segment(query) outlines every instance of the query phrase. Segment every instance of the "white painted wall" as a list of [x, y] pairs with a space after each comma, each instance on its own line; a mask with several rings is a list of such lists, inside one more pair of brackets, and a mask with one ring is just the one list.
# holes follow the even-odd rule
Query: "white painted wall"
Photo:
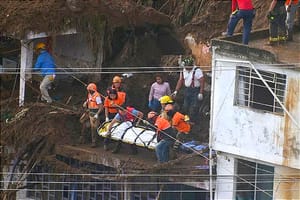
[[[216, 61], [213, 65], [213, 79], [215, 86], [213, 90], [214, 99], [212, 111], [212, 117], [213, 123], [211, 137], [213, 149], [232, 154], [280, 165], [286, 165], [295, 168], [300, 169], [300, 131], [296, 124], [289, 122], [290, 130], [288, 137], [284, 131], [287, 115], [284, 116], [256, 110], [249, 108], [245, 108], [238, 106], [234, 106], [235, 78], [236, 66], [244, 66], [251, 67], [250, 65], [232, 62]], [[287, 75], [287, 82], [294, 80], [298, 81], [298, 86], [295, 91], [296, 101], [291, 114], [296, 121], [300, 123], [300, 71], [272, 67], [265, 65], [261, 65], [256, 68], [267, 71], [269, 70]], [[289, 145], [289, 158], [284, 158], [284, 145]], [[216, 60], [225, 58], [214, 54], [215, 61]], [[287, 142], [287, 140], [294, 140], [291, 142]]]
[[224, 199], [228, 200], [233, 199], [231, 200], [235, 199], [236, 177], [235, 179], [236, 170], [235, 172], [236, 168], [235, 165], [236, 165], [234, 157], [224, 154], [219, 154], [217, 157], [217, 175], [216, 185], [215, 200]]

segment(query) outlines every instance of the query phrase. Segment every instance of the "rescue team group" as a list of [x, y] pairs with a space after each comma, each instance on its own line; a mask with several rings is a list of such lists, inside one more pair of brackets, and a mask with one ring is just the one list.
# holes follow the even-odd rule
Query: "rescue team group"
[[[122, 79], [118, 76], [113, 76], [112, 84], [107, 90], [107, 95], [105, 98], [97, 91], [97, 87], [95, 83], [89, 83], [87, 87], [88, 96], [82, 107], [88, 108], [91, 128], [92, 147], [97, 147], [96, 143], [97, 129], [100, 124], [99, 115], [104, 111], [105, 121], [110, 122], [107, 128], [108, 136], [104, 140], [104, 150], [109, 150], [110, 136], [113, 125], [117, 122], [119, 123], [129, 121], [133, 122], [137, 125], [142, 122], [149, 127], [156, 131], [158, 143], [155, 148], [156, 155], [159, 162], [165, 162], [169, 161], [169, 156], [170, 148], [178, 149], [180, 142], [182, 142], [186, 134], [190, 133], [191, 126], [195, 121], [197, 113], [197, 108], [200, 102], [203, 98], [204, 78], [201, 68], [194, 66], [194, 60], [191, 56], [181, 60], [181, 56], [178, 63], [182, 68], [175, 90], [172, 94], [169, 83], [164, 81], [162, 75], [158, 74], [155, 76], [156, 80], [151, 86], [149, 94], [149, 103], [148, 105], [151, 110], [143, 120], [144, 114], [140, 111], [136, 110], [127, 100], [127, 95], [122, 86]], [[174, 100], [179, 90], [184, 83], [185, 89], [183, 108], [183, 113], [179, 112], [174, 104]], [[117, 154], [120, 150], [122, 142], [118, 141], [112, 152]], [[137, 154], [137, 146], [131, 145], [132, 154]], [[102, 102], [102, 96], [104, 99]]]
[[[196, 120], [199, 103], [203, 98], [204, 86], [204, 78], [202, 70], [198, 67], [194, 65], [194, 58], [188, 57], [182, 60], [180, 56], [178, 63], [182, 68], [175, 90], [172, 94], [169, 83], [164, 81], [162, 75], [156, 74], [156, 80], [152, 85], [149, 94], [149, 107], [152, 111], [147, 114], [146, 120], [143, 120], [144, 114], [134, 108], [129, 104], [126, 92], [122, 89], [122, 79], [118, 76], [113, 77], [112, 84], [107, 90], [107, 96], [105, 97], [100, 94], [95, 83], [89, 83], [86, 88], [88, 93], [86, 101], [84, 101], [83, 106], [88, 109], [91, 132], [92, 147], [96, 147], [97, 128], [99, 127], [102, 116], [100, 116], [104, 110], [105, 122], [112, 121], [108, 127], [108, 132], [110, 132], [113, 125], [117, 122], [132, 121], [138, 123], [142, 122], [155, 130], [157, 134], [157, 144], [155, 148], [157, 158], [159, 162], [167, 162], [169, 159], [169, 151], [170, 147], [178, 148], [179, 141], [181, 141], [184, 135], [190, 132], [191, 126]], [[40, 70], [43, 79], [40, 85], [41, 96], [41, 100], [51, 104], [53, 100], [48, 93], [48, 89], [55, 77], [55, 65], [52, 56], [47, 52], [45, 43], [38, 43], [35, 49], [39, 55], [35, 64], [34, 70]], [[174, 100], [182, 85], [185, 85], [184, 102], [182, 108], [182, 114], [174, 105]], [[110, 137], [104, 139], [104, 149], [109, 150]], [[112, 151], [114, 153], [119, 152], [121, 145], [119, 141]], [[133, 154], [137, 153], [136, 145], [131, 145]]]

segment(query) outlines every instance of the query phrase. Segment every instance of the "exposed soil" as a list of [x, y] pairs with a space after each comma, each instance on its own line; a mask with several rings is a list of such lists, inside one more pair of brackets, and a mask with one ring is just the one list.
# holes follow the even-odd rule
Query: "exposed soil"
[[[182, 2], [177, 0], [165, 1], [159, 1], [155, 9], [141, 5], [139, 1], [104, 1], [104, 8], [96, 3], [100, 1], [88, 1], [92, 9], [88, 9], [87, 3], [82, 8], [79, 0], [75, 10], [70, 10], [64, 1], [47, 0], [49, 1], [0, 1], [0, 12], [6, 15], [0, 22], [1, 32], [15, 32], [22, 35], [24, 30], [29, 29], [39, 32], [61, 30], [70, 26], [75, 23], [83, 28], [88, 24], [82, 25], [80, 17], [85, 16], [85, 22], [92, 17], [102, 17], [94, 13], [86, 15], [92, 11], [103, 11], [104, 15], [109, 20], [111, 27], [118, 20], [117, 26], [125, 26], [131, 30], [134, 25], [134, 41], [127, 37], [117, 51], [108, 53], [104, 64], [118, 66], [126, 65], [147, 66], [151, 65], [172, 66], [176, 65], [178, 54], [183, 54], [192, 51], [184, 42], [184, 37], [189, 33], [196, 39], [196, 43], [205, 42], [220, 35], [225, 30], [230, 12], [230, 1], [197, 1], [191, 0]], [[14, 83], [14, 76], [5, 81], [1, 74], [1, 129], [0, 146], [12, 146], [15, 150], [15, 154], [1, 154], [2, 164], [9, 161], [18, 156], [22, 159], [27, 159], [36, 162], [53, 153], [54, 145], [61, 144], [77, 144], [81, 128], [79, 121], [81, 106], [86, 94], [85, 87], [76, 81], [69, 79], [68, 84], [58, 83], [57, 88], [51, 93], [59, 100], [51, 106], [36, 102], [39, 98], [38, 91], [38, 85], [34, 84], [26, 89], [26, 101], [30, 102], [21, 108], [17, 107], [18, 88], [18, 82]], [[147, 112], [147, 97], [149, 88], [154, 79], [153, 75], [145, 75], [139, 74], [125, 80], [125, 84], [132, 104], [141, 111]], [[254, 23], [253, 29], [265, 28], [267, 26], [266, 11], [270, 3], [266, 1], [254, 0], [257, 13]], [[105, 94], [105, 90], [110, 83], [111, 75], [103, 77], [99, 85], [101, 94]], [[167, 77], [172, 89], [175, 88], [178, 73], [169, 73]], [[206, 118], [205, 127], [198, 127], [197, 131], [204, 135], [208, 133], [208, 122]], [[145, 22], [153, 24], [149, 27], [140, 29], [136, 27]], [[14, 120], [17, 113], [28, 108], [24, 115]], [[125, 9], [126, 18], [116, 10]], [[159, 41], [162, 35], [168, 35], [165, 40]], [[239, 32], [243, 29], [240, 24], [235, 31]], [[182, 99], [179, 95], [178, 104], [182, 104]], [[204, 139], [198, 135], [192, 135], [198, 139]], [[109, 39], [111, 43], [107, 46], [112, 47], [113, 39]], [[169, 53], [167, 46], [174, 47]], [[172, 54], [171, 56], [166, 56], [161, 59], [161, 55]], [[166, 25], [174, 27], [165, 29]], [[3, 84], [9, 80], [9, 84]], [[14, 157], [2, 157], [8, 155]]]

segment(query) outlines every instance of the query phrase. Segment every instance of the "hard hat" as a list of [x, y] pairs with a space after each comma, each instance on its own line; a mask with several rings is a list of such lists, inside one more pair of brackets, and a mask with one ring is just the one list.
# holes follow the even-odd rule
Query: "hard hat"
[[96, 91], [97, 91], [97, 87], [96, 84], [92, 83], [91, 83], [87, 86], [87, 90]]
[[155, 111], [150, 111], [147, 115], [148, 120], [149, 119], [153, 119], [152, 118], [158, 115]]
[[116, 83], [121, 83], [122, 81], [120, 76], [114, 76], [113, 79], [113, 81], [111, 82]]
[[174, 109], [174, 106], [171, 104], [167, 104], [164, 109], [165, 111], [169, 111]]
[[46, 49], [46, 47], [45, 43], [41, 42], [39, 43], [37, 43], [35, 47], [36, 50], [42, 49]]
[[166, 95], [167, 96], [162, 96], [159, 100], [161, 104], [173, 103], [173, 101], [171, 97]]
[[194, 59], [190, 56], [184, 59], [183, 60], [183, 65], [186, 66], [193, 66], [194, 64]]

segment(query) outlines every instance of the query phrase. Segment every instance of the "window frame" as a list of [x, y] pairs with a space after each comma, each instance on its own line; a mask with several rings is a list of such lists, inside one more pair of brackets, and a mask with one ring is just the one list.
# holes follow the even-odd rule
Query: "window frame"
[[[251, 67], [238, 65], [236, 68], [235, 87], [233, 105], [243, 107], [262, 112], [268, 112], [273, 114], [284, 115], [284, 110], [275, 98], [264, 84], [255, 71]], [[283, 74], [260, 69], [257, 70], [272, 89], [281, 102], [281, 103], [285, 103], [285, 99], [287, 84], [287, 78], [286, 74]], [[268, 92], [267, 95], [269, 95], [269, 101], [273, 102], [264, 103], [260, 101], [255, 101], [252, 99], [259, 97], [258, 92], [254, 92], [259, 88]], [[260, 107], [266, 107], [264, 108], [258, 108]], [[259, 82], [259, 84], [256, 83]]]

